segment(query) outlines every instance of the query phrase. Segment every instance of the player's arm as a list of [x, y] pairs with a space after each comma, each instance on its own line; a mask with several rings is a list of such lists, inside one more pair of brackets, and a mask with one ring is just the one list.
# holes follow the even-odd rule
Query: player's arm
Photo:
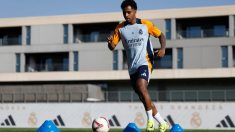
[[158, 38], [161, 46], [161, 48], [155, 51], [155, 54], [159, 57], [163, 57], [165, 55], [166, 39], [164, 34], [155, 26], [154, 25], [153, 23], [147, 20], [142, 20], [142, 23], [146, 24], [147, 28], [148, 26], [148, 31], [150, 35], [155, 36], [153, 37]]
[[123, 25], [124, 24], [119, 24], [116, 28], [114, 32], [110, 34], [107, 38], [108, 47], [110, 50], [114, 50], [114, 49], [119, 42], [120, 40], [120, 34], [119, 30]]
[[155, 51], [156, 55], [159, 57], [163, 57], [165, 54], [166, 40], [165, 36], [162, 32], [158, 38], [161, 46], [161, 48]]

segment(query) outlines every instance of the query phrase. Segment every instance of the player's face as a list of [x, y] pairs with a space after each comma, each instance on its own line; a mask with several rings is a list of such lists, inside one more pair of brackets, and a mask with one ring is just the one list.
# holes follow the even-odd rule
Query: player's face
[[124, 8], [123, 11], [123, 15], [126, 21], [128, 21], [130, 23], [134, 24], [136, 20], [136, 10], [131, 7], [132, 6], [128, 6]]

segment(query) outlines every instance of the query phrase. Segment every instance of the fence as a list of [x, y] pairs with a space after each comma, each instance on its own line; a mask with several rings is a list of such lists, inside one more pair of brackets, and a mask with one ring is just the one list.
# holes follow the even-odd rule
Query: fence
[[[89, 98], [89, 96], [87, 92], [83, 92], [61, 93], [5, 93], [1, 93], [0, 96], [0, 102], [3, 103], [9, 103], [26, 102], [24, 103], [31, 102], [36, 102], [34, 103], [41, 102], [88, 102], [92, 101], [111, 102], [138, 102], [139, 100], [138, 96], [133, 92], [135, 91], [115, 91], [113, 92], [109, 91], [105, 91], [107, 92], [103, 92], [105, 98], [102, 100], [95, 99]], [[176, 90], [172, 91], [151, 91], [149, 92], [153, 101], [157, 101], [180, 102], [187, 102], [192, 101], [190, 102], [212, 101], [235, 101], [235, 90]]]

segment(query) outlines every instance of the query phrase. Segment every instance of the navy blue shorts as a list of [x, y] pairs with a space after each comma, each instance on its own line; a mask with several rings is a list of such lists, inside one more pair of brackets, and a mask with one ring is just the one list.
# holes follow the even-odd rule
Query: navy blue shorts
[[150, 78], [149, 75], [149, 70], [147, 65], [143, 65], [139, 67], [135, 73], [130, 75], [131, 83], [132, 87], [135, 89], [136, 85], [136, 81], [140, 78], [142, 78], [146, 80], [148, 83]]

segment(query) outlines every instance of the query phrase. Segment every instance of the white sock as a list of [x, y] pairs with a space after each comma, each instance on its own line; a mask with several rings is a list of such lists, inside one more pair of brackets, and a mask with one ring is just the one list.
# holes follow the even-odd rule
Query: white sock
[[162, 118], [159, 112], [154, 116], [154, 119], [160, 124], [165, 123], [164, 119]]
[[146, 111], [148, 121], [149, 120], [153, 120], [152, 112], [152, 108], [151, 110]]

